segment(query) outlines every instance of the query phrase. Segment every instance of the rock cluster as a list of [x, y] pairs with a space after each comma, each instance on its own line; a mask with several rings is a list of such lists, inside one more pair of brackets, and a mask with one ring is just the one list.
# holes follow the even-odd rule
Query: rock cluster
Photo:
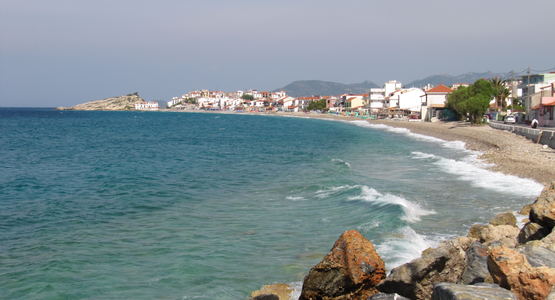
[[[386, 277], [383, 262], [371, 243], [354, 230], [347, 231], [337, 240], [331, 251], [319, 264], [312, 268], [304, 280], [300, 300], [317, 299], [342, 300], [353, 299], [375, 300], [382, 299], [431, 299], [435, 300], [460, 299], [506, 299], [531, 300], [555, 299], [555, 201], [555, 181], [547, 186], [529, 209], [529, 221], [520, 231], [516, 226], [515, 217], [511, 213], [498, 215], [487, 225], [478, 225], [471, 228], [467, 237], [460, 237], [442, 243], [438, 248], [425, 250], [421, 257], [391, 270], [390, 275]], [[280, 297], [274, 299], [289, 299]], [[268, 297], [273, 294], [264, 294]]]

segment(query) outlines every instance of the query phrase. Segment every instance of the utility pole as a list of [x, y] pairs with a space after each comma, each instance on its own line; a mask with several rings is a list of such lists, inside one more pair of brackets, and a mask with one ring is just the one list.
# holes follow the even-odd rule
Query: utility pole
[[531, 103], [530, 88], [530, 66], [528, 69], [528, 74], [527, 91], [526, 108], [526, 118], [530, 121], [531, 121], [530, 116], [530, 107]]
[[511, 84], [512, 92], [511, 90], [512, 96], [512, 101], [511, 99], [512, 107], [512, 113], [514, 116], [514, 103], [515, 95], [517, 95], [517, 91], [516, 87], [514, 83], [514, 72], [515, 71], [511, 70]]

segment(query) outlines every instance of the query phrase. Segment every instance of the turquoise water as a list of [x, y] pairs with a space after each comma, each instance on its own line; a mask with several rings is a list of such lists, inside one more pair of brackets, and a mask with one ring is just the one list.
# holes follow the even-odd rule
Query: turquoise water
[[466, 234], [468, 227], [477, 222], [486, 222], [499, 211], [516, 211], [539, 195], [542, 186], [532, 181], [486, 171], [473, 152], [465, 151], [462, 142], [448, 142], [362, 121], [346, 122], [269, 116], [187, 113], [138, 112], [90, 112], [0, 108], [0, 299], [247, 299], [251, 292], [266, 284], [291, 283], [299, 289], [303, 276], [325, 255], [342, 232], [356, 228], [374, 244], [389, 269], [417, 257], [421, 251], [448, 238]]

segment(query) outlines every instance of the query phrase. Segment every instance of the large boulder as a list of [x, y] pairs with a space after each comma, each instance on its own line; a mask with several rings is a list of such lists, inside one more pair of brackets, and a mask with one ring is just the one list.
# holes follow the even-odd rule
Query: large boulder
[[432, 300], [468, 300], [472, 299], [476, 300], [480, 299], [495, 300], [517, 300], [517, 297], [509, 290], [502, 288], [495, 284], [481, 283], [473, 285], [466, 285], [450, 283], [439, 283], [434, 286]]
[[476, 241], [470, 247], [466, 252], [466, 266], [463, 273], [459, 283], [467, 285], [482, 282], [489, 276], [489, 272], [487, 268], [487, 259], [488, 255], [487, 248], [483, 245]]
[[393, 269], [390, 274], [377, 288], [384, 293], [395, 293], [411, 299], [431, 299], [433, 284], [441, 282], [449, 282], [456, 283], [460, 280], [466, 265], [466, 251], [475, 240], [471, 238], [458, 238], [442, 243], [438, 248], [426, 252], [422, 257]]
[[283, 300], [289, 300], [294, 289], [292, 286], [285, 284], [275, 284], [269, 285], [264, 286], [259, 290], [255, 291], [251, 293], [251, 300], [268, 300], [272, 299]]
[[518, 242], [521, 244], [525, 244], [530, 241], [536, 240], [540, 240], [547, 236], [551, 233], [551, 230], [540, 225], [536, 223], [528, 222], [523, 227], [520, 231], [518, 237]]
[[555, 282], [555, 270], [546, 266], [534, 267], [529, 263], [525, 255], [518, 252], [518, 250], [507, 247], [496, 242], [489, 247], [488, 268], [492, 277], [494, 282], [504, 288], [509, 289], [516, 295], [519, 300], [544, 300], [550, 293], [552, 287]]
[[495, 217], [490, 220], [490, 224], [495, 226], [504, 225], [509, 225], [517, 227], [516, 226], [517, 220], [513, 213], [511, 212], [507, 212], [505, 213], [500, 213]]
[[332, 299], [337, 300], [350, 299], [355, 300], [362, 299], [366, 300], [372, 295], [378, 293], [375, 286], [384, 279], [386, 274], [385, 265], [381, 258], [375, 250], [371, 242], [366, 239], [356, 230], [351, 230], [344, 232], [335, 243], [329, 254], [324, 257], [321, 262], [312, 268], [309, 273], [304, 279], [302, 291], [299, 300], [318, 299]]
[[542, 247], [550, 250], [555, 252], [555, 231], [552, 231], [550, 234], [540, 240], [535, 240], [527, 242], [526, 245], [533, 245]]
[[540, 246], [535, 245], [532, 243], [516, 248], [521, 254], [525, 255], [527, 260], [532, 267], [537, 267], [546, 266], [555, 269], [555, 252]]
[[551, 229], [555, 226], [555, 180], [548, 185], [544, 188], [540, 196], [536, 200], [532, 206], [530, 213], [530, 221], [539, 224], [544, 227]]
[[481, 230], [480, 242], [486, 246], [494, 242], [498, 241], [507, 246], [513, 248], [518, 244], [518, 236], [520, 232], [518, 228], [510, 225], [503, 225], [495, 226], [490, 224]]

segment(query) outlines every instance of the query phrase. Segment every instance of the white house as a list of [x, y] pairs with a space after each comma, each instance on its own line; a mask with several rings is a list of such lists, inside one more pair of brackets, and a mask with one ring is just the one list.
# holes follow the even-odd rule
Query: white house
[[378, 111], [384, 108], [388, 107], [387, 102], [388, 98], [393, 92], [401, 90], [402, 86], [401, 82], [397, 82], [396, 80], [391, 80], [386, 83], [384, 83], [383, 88], [373, 88], [370, 90], [369, 101], [369, 106], [372, 111]]
[[405, 89], [393, 92], [389, 98], [389, 107], [396, 107], [402, 110], [409, 110], [413, 112], [421, 112], [421, 106], [422, 102], [421, 97], [425, 95], [424, 91], [418, 88], [411, 88], [409, 89]]
[[446, 96], [453, 91], [441, 83], [440, 85], [431, 89], [427, 90], [422, 98], [421, 117], [424, 120], [431, 121], [442, 117], [445, 109]]
[[136, 103], [135, 105], [135, 109], [138, 110], [159, 110], [158, 103], [154, 101], [150, 101], [148, 102]]

